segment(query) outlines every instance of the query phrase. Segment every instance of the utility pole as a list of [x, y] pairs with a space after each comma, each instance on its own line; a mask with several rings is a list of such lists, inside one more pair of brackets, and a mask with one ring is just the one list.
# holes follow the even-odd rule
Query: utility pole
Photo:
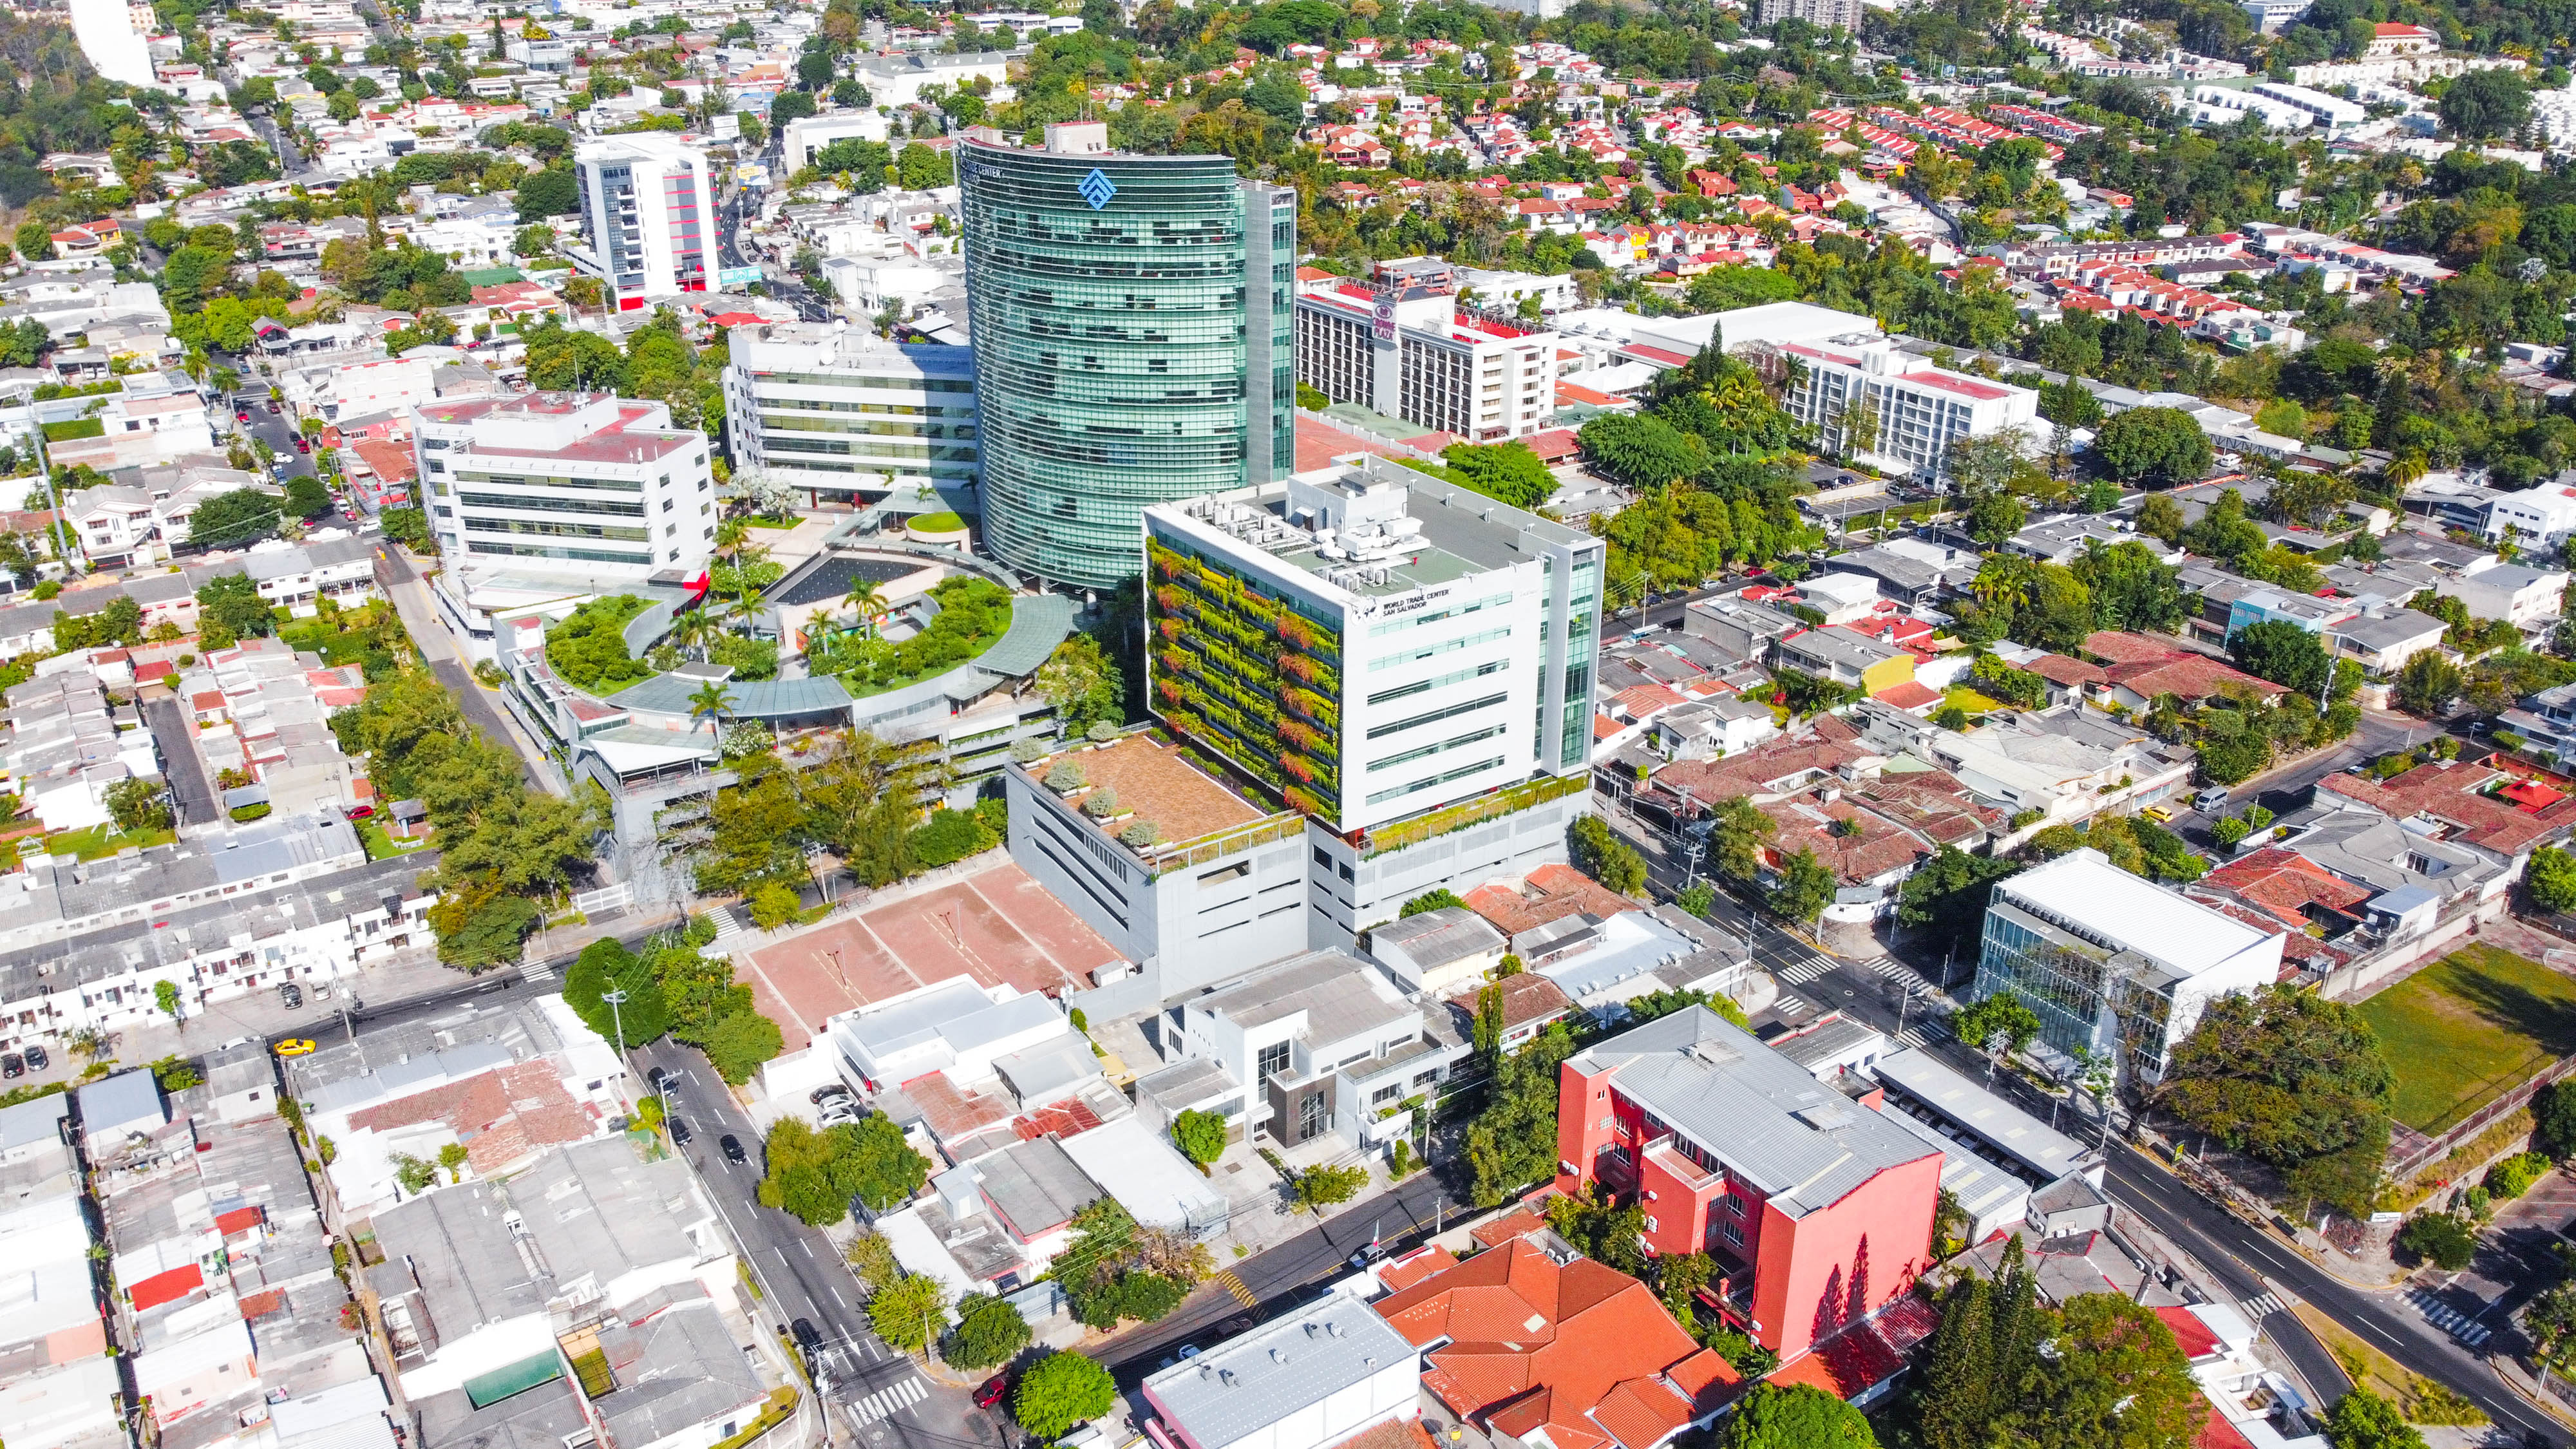
[[625, 1105], [626, 1092], [625, 1081], [629, 1074], [622, 1033], [622, 1003], [630, 995], [621, 987], [602, 992], [602, 1000], [612, 1006], [612, 1017], [620, 1066], [620, 1092], [621, 1106]]

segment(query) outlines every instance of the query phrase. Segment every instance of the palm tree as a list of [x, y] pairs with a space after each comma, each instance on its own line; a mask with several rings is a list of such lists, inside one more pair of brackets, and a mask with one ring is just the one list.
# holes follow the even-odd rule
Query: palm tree
[[877, 621], [887, 612], [887, 600], [876, 582], [854, 578], [841, 602], [855, 614], [854, 624], [866, 628], [873, 637]]
[[706, 605], [677, 616], [671, 628], [671, 639], [682, 648], [695, 650], [701, 660], [706, 658], [706, 649], [723, 630]]
[[748, 627], [757, 620], [762, 611], [764, 600], [761, 592], [746, 585], [741, 591], [717, 607], [725, 624], [739, 632], [748, 632]]
[[109, 1056], [115, 1049], [117, 1034], [94, 1026], [84, 1026], [67, 1037], [67, 1046], [74, 1053], [93, 1063]]
[[720, 736], [724, 717], [736, 707], [736, 698], [721, 683], [710, 681], [702, 686], [690, 696], [692, 722], [703, 716], [711, 721], [711, 735]]

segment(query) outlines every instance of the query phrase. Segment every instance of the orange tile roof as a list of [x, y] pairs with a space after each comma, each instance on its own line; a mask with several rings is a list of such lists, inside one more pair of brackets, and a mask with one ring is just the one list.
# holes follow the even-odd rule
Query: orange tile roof
[[2381, 783], [2364, 777], [2333, 773], [2319, 782], [2321, 788], [2368, 804], [2397, 820], [2423, 815], [2457, 826], [2454, 837], [2510, 857], [2576, 824], [2576, 798], [2563, 799], [2535, 813], [2477, 792], [2499, 777], [2501, 772], [2475, 765], [2431, 761]]
[[1377, 1276], [1388, 1292], [1399, 1292], [1458, 1265], [1460, 1260], [1443, 1247], [1432, 1245], [1387, 1262], [1380, 1267]]
[[1573, 914], [1604, 916], [1638, 908], [1637, 903], [1605, 888], [1567, 863], [1544, 865], [1533, 871], [1519, 887], [1498, 883], [1486, 884], [1464, 894], [1463, 902], [1505, 935], [1512, 936]]
[[1525, 1440], [1541, 1430], [1558, 1449], [1652, 1449], [1697, 1414], [1697, 1399], [1670, 1376], [1688, 1364], [1690, 1380], [1705, 1389], [1719, 1381], [1698, 1358], [1703, 1352], [1640, 1281], [1586, 1258], [1559, 1265], [1528, 1240], [1516, 1239], [1382, 1299], [1375, 1307], [1409, 1342], [1420, 1345], [1447, 1338], [1449, 1345], [1430, 1354], [1424, 1385], [1459, 1416], [1482, 1418], [1491, 1428]]

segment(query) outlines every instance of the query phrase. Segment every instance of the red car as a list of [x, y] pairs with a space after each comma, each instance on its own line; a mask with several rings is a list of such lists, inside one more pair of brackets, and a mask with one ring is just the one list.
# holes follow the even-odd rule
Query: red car
[[298, 438], [295, 442], [296, 449], [301, 454], [309, 454], [312, 448], [308, 439]]
[[974, 1396], [974, 1401], [979, 1408], [991, 1408], [1005, 1396], [1007, 1388], [1007, 1376], [997, 1375], [977, 1389]]

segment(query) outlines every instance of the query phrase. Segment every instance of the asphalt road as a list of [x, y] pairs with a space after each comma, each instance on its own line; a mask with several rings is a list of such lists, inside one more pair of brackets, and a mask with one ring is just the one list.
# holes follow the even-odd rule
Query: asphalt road
[[[661, 1069], [678, 1078], [666, 1096], [670, 1116], [688, 1125], [692, 1141], [678, 1150], [702, 1180], [765, 1296], [761, 1305], [773, 1328], [785, 1329], [799, 1319], [811, 1322], [823, 1341], [814, 1363], [818, 1388], [835, 1408], [828, 1417], [834, 1443], [873, 1446], [1000, 1446], [1005, 1438], [997, 1417], [972, 1405], [970, 1394], [928, 1379], [908, 1357], [886, 1346], [870, 1327], [855, 1278], [823, 1233], [756, 1201], [762, 1172], [760, 1138], [749, 1118], [696, 1051], [665, 1040], [631, 1053], [639, 1074]], [[727, 1162], [719, 1143], [729, 1133], [746, 1148], [746, 1163]]]

